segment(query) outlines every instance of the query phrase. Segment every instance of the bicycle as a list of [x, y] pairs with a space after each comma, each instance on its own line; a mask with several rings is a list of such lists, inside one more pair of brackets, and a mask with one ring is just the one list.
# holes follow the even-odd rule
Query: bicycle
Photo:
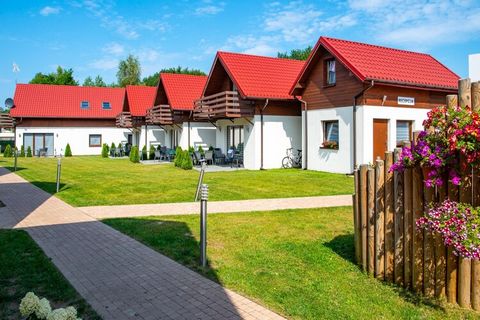
[[294, 152], [294, 148], [288, 148], [286, 151], [287, 156], [282, 159], [282, 168], [300, 168], [302, 165], [302, 150], [297, 149], [295, 154]]

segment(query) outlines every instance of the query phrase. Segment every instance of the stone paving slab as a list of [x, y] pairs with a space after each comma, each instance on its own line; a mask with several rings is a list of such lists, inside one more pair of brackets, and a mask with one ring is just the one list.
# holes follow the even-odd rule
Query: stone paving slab
[[175, 262], [133, 239], [115, 230], [45, 192], [5, 169], [0, 167], [0, 198], [7, 206], [0, 209], [0, 228], [21, 228], [27, 231], [75, 288], [104, 319], [235, 319], [284, 319], [277, 314]]
[[[339, 195], [335, 196], [299, 197], [293, 198], [264, 199], [229, 201], [208, 201], [208, 213], [227, 213], [292, 209], [299, 209], [329, 207], [348, 206], [352, 205], [352, 195]], [[187, 202], [185, 203], [143, 204], [139, 205], [92, 206], [90, 207], [79, 207], [80, 210], [92, 217], [98, 219], [147, 216], [175, 215], [192, 214], [199, 213], [199, 202]]]

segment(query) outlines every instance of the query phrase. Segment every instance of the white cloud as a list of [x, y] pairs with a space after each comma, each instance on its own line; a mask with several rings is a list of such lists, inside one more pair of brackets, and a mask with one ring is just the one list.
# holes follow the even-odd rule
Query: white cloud
[[92, 61], [88, 66], [91, 67], [89, 68], [100, 70], [110, 70], [115, 69], [117, 68], [119, 63], [119, 59], [113, 58], [103, 58]]
[[125, 50], [124, 46], [118, 43], [114, 42], [113, 42], [106, 45], [102, 49], [103, 52], [114, 56], [119, 56], [124, 54]]
[[60, 7], [56, 7], [44, 6], [39, 12], [41, 15], [46, 16], [47, 16], [60, 13], [61, 9]]
[[195, 14], [198, 15], [215, 15], [223, 11], [224, 10], [224, 6], [222, 2], [220, 5], [208, 5], [196, 8], [195, 10]]

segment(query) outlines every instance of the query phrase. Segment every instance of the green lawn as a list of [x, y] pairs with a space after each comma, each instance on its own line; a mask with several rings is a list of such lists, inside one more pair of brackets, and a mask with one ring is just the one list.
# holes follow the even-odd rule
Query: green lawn
[[376, 280], [363, 273], [353, 262], [352, 208], [348, 207], [231, 214], [213, 214], [208, 217], [208, 254], [211, 268], [205, 271], [198, 267], [199, 220], [197, 215], [104, 220], [105, 223], [143, 242], [179, 262], [236, 291], [245, 295], [290, 318], [301, 319], [449, 319], [475, 318], [480, 314], [446, 305], [442, 302], [422, 299], [399, 288]]
[[20, 301], [28, 291], [32, 291], [40, 297], [44, 297], [50, 300], [53, 308], [72, 306], [77, 308], [79, 316], [83, 319], [101, 319], [93, 310], [79, 295], [63, 276], [50, 261], [25, 231], [15, 230], [0, 230], [0, 317], [2, 320], [7, 319], [21, 319], [18, 309]]
[[[75, 206], [112, 205], [152, 203], [182, 202], [193, 201], [199, 174], [196, 170], [187, 171], [177, 168], [170, 164], [160, 165], [149, 165], [133, 164], [127, 159], [106, 159], [99, 157], [73, 157], [62, 159], [62, 188], [57, 197]], [[353, 178], [345, 175], [311, 171], [276, 169], [277, 170], [254, 171], [244, 170], [229, 172], [206, 173], [205, 180], [210, 189], [210, 200], [230, 200], [291, 197], [348, 194], [353, 193]], [[18, 174], [50, 193], [55, 192], [56, 166], [57, 160], [53, 158], [23, 158], [18, 161]], [[0, 166], [11, 168], [14, 159], [0, 158]]]

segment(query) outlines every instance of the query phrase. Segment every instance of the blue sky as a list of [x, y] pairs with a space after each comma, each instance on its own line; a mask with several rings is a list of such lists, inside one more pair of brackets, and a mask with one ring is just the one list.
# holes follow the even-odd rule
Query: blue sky
[[[130, 53], [139, 57], [142, 65], [142, 76], [149, 75], [164, 67], [180, 66], [201, 69], [208, 73], [216, 50], [224, 50], [275, 56], [276, 52], [313, 45], [320, 35], [335, 37], [430, 53], [461, 76], [466, 78], [468, 71], [468, 54], [480, 52], [480, 4], [479, 0], [463, 1], [432, 0], [400, 1], [378, 0], [274, 1], [223, 1], [209, 0], [187, 1], [128, 1], [94, 0], [48, 1], [2, 0], [0, 39], [0, 104], [14, 93], [15, 79], [20, 83], [28, 82], [36, 72], [51, 72], [59, 65], [66, 68], [73, 68], [76, 79], [83, 83], [84, 77], [100, 75], [108, 82], [114, 82], [118, 61]], [[12, 73], [13, 61], [21, 68], [19, 73]]]

